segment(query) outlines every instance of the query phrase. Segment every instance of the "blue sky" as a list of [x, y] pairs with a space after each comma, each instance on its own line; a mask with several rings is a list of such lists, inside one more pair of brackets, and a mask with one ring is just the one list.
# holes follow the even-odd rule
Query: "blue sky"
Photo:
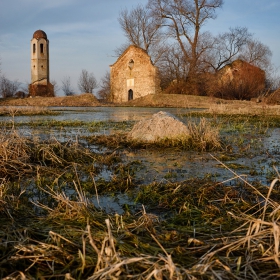
[[[140, 3], [145, 5], [147, 1], [139, 0], [48, 0], [43, 1], [37, 0], [0, 0], [0, 47], [1, 69], [7, 78], [25, 83], [30, 83], [30, 41], [35, 31], [41, 29], [46, 32], [50, 43], [50, 78], [60, 85], [63, 78], [69, 75], [73, 88], [77, 90], [77, 81], [82, 69], [93, 72], [98, 81], [109, 69], [109, 65], [114, 63], [116, 59], [114, 50], [125, 42], [125, 38], [119, 25], [118, 18], [121, 9], [134, 7]], [[208, 22], [204, 28], [214, 34], [228, 31], [229, 28], [238, 26], [245, 27], [254, 34], [254, 37], [270, 47], [273, 53], [272, 61], [280, 74], [280, 0], [224, 0], [224, 7], [217, 11], [217, 19]]]

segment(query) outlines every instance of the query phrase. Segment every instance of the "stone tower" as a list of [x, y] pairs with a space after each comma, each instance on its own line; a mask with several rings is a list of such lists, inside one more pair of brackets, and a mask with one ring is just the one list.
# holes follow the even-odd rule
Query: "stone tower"
[[54, 96], [54, 89], [53, 85], [49, 82], [49, 41], [45, 32], [41, 30], [34, 31], [33, 37], [31, 41], [31, 83], [29, 87], [29, 92], [30, 96]]

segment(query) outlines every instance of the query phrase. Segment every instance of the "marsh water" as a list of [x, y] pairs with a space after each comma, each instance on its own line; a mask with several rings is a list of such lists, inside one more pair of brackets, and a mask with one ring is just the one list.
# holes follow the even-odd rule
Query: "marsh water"
[[[280, 128], [268, 129], [264, 134], [255, 134], [250, 138], [250, 131], [247, 131], [240, 136], [237, 132], [228, 131], [223, 133], [223, 137], [233, 138], [233, 141], [243, 141], [241, 147], [230, 157], [222, 152], [208, 152], [186, 151], [178, 149], [145, 149], [137, 150], [127, 149], [122, 152], [122, 158], [125, 163], [136, 162], [141, 163], [141, 168], [136, 169], [134, 176], [139, 185], [155, 182], [176, 182], [185, 180], [189, 178], [207, 178], [221, 182], [226, 182], [230, 184], [240, 176], [245, 180], [249, 182], [259, 182], [267, 186], [277, 174], [276, 170], [280, 159], [279, 140]], [[44, 122], [53, 120], [58, 121], [106, 122], [119, 123], [130, 123], [131, 127], [137, 121], [147, 118], [160, 111], [166, 111], [176, 116], [184, 122], [187, 122], [188, 113], [196, 109], [158, 108], [120, 107], [53, 107], [49, 107], [58, 115], [44, 116], [16, 116], [12, 119], [11, 117], [1, 117], [0, 121], [13, 121], [16, 125], [20, 123]], [[24, 135], [32, 134], [42, 138], [49, 138], [54, 137], [60, 141], [76, 140], [83, 136], [97, 133], [110, 134], [116, 131], [111, 128], [102, 128], [98, 131], [92, 132], [85, 128], [68, 126], [63, 128], [38, 126], [34, 127], [26, 125], [18, 127]], [[100, 198], [99, 203], [109, 211], [122, 211], [115, 199], [105, 196]], [[109, 180], [112, 175], [110, 170], [104, 169], [99, 176], [103, 176], [105, 180]], [[101, 149], [103, 147], [92, 146], [88, 147], [95, 150]], [[122, 202], [128, 199], [123, 195]]]

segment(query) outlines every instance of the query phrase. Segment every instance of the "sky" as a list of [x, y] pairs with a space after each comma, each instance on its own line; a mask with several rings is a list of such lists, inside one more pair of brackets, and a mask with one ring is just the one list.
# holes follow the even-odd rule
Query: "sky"
[[[30, 83], [31, 78], [30, 61], [30, 42], [35, 31], [39, 29], [45, 31], [49, 39], [50, 63], [50, 81], [55, 80], [59, 87], [64, 77], [69, 77], [73, 88], [78, 93], [77, 82], [82, 70], [85, 69], [89, 72], [94, 74], [98, 82], [110, 69], [109, 66], [117, 60], [114, 50], [126, 42], [126, 40], [118, 22], [119, 12], [125, 8], [130, 9], [140, 4], [146, 5], [147, 0], [0, 0], [0, 70], [8, 79], [26, 84]], [[247, 27], [249, 32], [253, 33], [254, 37], [269, 47], [273, 53], [272, 62], [280, 75], [280, 0], [225, 0], [222, 8], [217, 10], [217, 18], [207, 22], [203, 29], [209, 31], [214, 35], [228, 31], [230, 27]]]

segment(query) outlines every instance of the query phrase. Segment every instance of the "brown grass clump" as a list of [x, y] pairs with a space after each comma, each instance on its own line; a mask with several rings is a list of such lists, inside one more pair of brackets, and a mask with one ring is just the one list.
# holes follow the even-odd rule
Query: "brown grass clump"
[[210, 113], [212, 115], [237, 115], [252, 116], [256, 115], [260, 116], [265, 115], [280, 115], [280, 106], [270, 106], [264, 103], [258, 104], [252, 102], [244, 101], [243, 100], [243, 104], [227, 103], [211, 104], [208, 109], [204, 112], [206, 113]]
[[[206, 254], [200, 261], [200, 266], [209, 269], [215, 269], [216, 263], [212, 261], [224, 252], [224, 258], [218, 258], [224, 262], [217, 265], [220, 266], [219, 270], [226, 266], [228, 271], [233, 271], [235, 268], [236, 275], [241, 276], [244, 272], [247, 279], [274, 279], [278, 279], [280, 274], [279, 270], [280, 266], [280, 251], [279, 253], [280, 235], [279, 211], [280, 205], [275, 201], [270, 199], [270, 196], [276, 183], [280, 179], [275, 179], [271, 184], [266, 197], [265, 197], [260, 192], [259, 195], [265, 199], [264, 204], [261, 208], [259, 203], [258, 203], [250, 209], [250, 213], [246, 212], [236, 215], [231, 212], [227, 213], [237, 221], [242, 222], [242, 225], [231, 233], [231, 235], [221, 247]], [[230, 260], [236, 262], [233, 267], [229, 268]], [[251, 211], [255, 211], [252, 215]]]
[[212, 126], [205, 118], [201, 118], [199, 123], [197, 125], [195, 122], [191, 121], [188, 122], [187, 125], [190, 132], [190, 136], [192, 143], [193, 141], [193, 146], [195, 146], [201, 151], [218, 150], [222, 148], [222, 144], [220, 138], [219, 132], [219, 128], [215, 127]]
[[55, 115], [56, 113], [52, 111], [45, 107], [32, 106], [18, 107], [13, 107], [8, 106], [0, 108], [0, 116], [12, 116], [10, 117], [29, 115], [27, 116], [38, 115]]
[[2, 178], [17, 178], [23, 176], [35, 174], [41, 170], [44, 172], [56, 173], [55, 169], [60, 168], [66, 168], [72, 165], [73, 162], [78, 163], [90, 162], [94, 161], [94, 155], [84, 148], [75, 142], [60, 143], [54, 137], [50, 142], [40, 143], [37, 139], [24, 137], [18, 133], [15, 129], [7, 130], [3, 129], [0, 138], [0, 174]]
[[279, 106], [280, 102], [280, 89], [278, 89], [276, 90], [269, 95], [267, 97], [265, 100], [267, 104], [275, 105], [278, 104]]

